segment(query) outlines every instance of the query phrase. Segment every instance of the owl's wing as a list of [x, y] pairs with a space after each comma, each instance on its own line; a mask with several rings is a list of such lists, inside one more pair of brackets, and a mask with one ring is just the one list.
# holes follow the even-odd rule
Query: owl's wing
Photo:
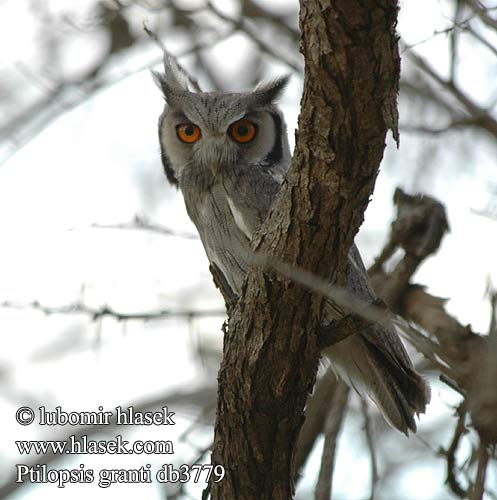
[[[392, 324], [387, 327], [378, 326], [374, 328], [374, 331], [364, 333], [365, 339], [376, 346], [384, 355], [401, 368], [407, 366], [412, 366], [410, 360], [395, 330], [395, 328]], [[347, 287], [352, 293], [364, 302], [371, 305], [377, 301], [377, 297], [370, 284], [366, 269], [364, 265], [360, 254], [355, 244], [353, 244], [349, 253], [349, 264], [347, 274]], [[392, 313], [385, 311], [386, 316]]]
[[241, 175], [226, 177], [221, 184], [212, 187], [208, 208], [212, 213], [203, 212], [199, 214], [203, 221], [199, 229], [205, 249], [211, 265], [211, 270], [216, 286], [220, 289], [227, 304], [236, 300], [244, 279], [253, 262], [253, 252], [250, 245], [251, 240], [261, 225], [280, 186], [271, 176], [268, 172], [258, 171], [250, 168]]
[[[423, 413], [429, 400], [429, 389], [422, 378], [414, 369], [405, 349], [398, 336], [393, 323], [387, 321], [387, 324], [371, 324], [363, 330], [324, 350], [325, 356], [330, 360], [335, 371], [341, 378], [362, 395], [367, 394], [379, 407], [388, 421], [402, 432], [407, 433], [408, 429], [415, 431], [414, 413]], [[376, 299], [358, 251], [354, 244], [349, 254], [349, 264], [347, 272], [347, 287], [356, 297], [371, 305]], [[332, 315], [333, 307], [327, 307], [327, 312]], [[391, 314], [385, 310], [385, 315]]]

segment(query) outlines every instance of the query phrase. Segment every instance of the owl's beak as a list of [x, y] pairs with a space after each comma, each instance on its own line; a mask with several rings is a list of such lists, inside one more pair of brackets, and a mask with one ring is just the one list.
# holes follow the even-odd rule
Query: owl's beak
[[204, 143], [201, 152], [202, 163], [214, 176], [218, 175], [226, 166], [232, 164], [236, 157], [236, 151], [233, 150], [233, 146], [228, 142], [225, 136], [214, 136], [209, 138], [209, 140]]

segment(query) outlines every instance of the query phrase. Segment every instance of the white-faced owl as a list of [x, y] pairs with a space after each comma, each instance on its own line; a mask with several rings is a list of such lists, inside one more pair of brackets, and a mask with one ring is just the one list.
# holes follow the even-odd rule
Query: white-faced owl
[[[282, 78], [243, 93], [202, 92], [199, 86], [167, 51], [164, 57], [164, 73], [153, 73], [167, 103], [159, 120], [159, 138], [163, 165], [168, 181], [180, 189], [184, 197], [187, 211], [198, 231], [218, 284], [222, 287], [224, 296], [235, 301], [253, 261], [250, 242], [264, 220], [285, 176], [291, 160], [285, 121], [276, 103], [288, 79]], [[380, 325], [374, 324], [336, 344], [323, 350], [323, 357], [327, 358], [338, 376], [362, 395], [367, 395], [374, 401], [391, 424], [404, 433], [416, 429], [414, 415], [423, 412], [429, 399], [429, 389], [414, 368], [392, 324], [387, 322]], [[376, 299], [357, 248], [353, 245], [349, 253], [347, 276], [347, 289], [364, 302], [373, 303]], [[329, 301], [323, 322], [328, 323], [348, 313]]]

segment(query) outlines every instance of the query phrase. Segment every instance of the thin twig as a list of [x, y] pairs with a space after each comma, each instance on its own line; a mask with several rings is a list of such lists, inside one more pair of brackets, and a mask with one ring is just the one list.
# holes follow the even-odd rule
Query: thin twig
[[76, 302], [69, 304], [54, 307], [44, 305], [37, 301], [25, 303], [18, 303], [11, 301], [4, 301], [0, 303], [0, 308], [19, 309], [32, 309], [40, 311], [47, 315], [58, 314], [67, 315], [82, 314], [90, 316], [93, 322], [104, 317], [111, 317], [119, 321], [139, 320], [144, 321], [157, 320], [176, 317], [183, 318], [216, 317], [224, 317], [226, 313], [222, 309], [204, 310], [181, 310], [161, 309], [138, 313], [126, 313], [117, 311], [106, 305], [98, 307], [92, 307], [80, 302]]
[[447, 375], [442, 373], [439, 377], [440, 381], [444, 383], [449, 387], [459, 394], [463, 397], [467, 396], [466, 392], [458, 386], [458, 384]]
[[485, 47], [496, 56], [497, 56], [497, 48], [493, 45], [485, 38], [475, 30], [473, 29], [471, 25], [468, 25], [467, 30], [469, 34], [470, 34], [477, 40]]
[[220, 10], [209, 1], [207, 3], [210, 11], [220, 19], [229, 23], [239, 31], [243, 32], [248, 37], [257, 45], [260, 51], [269, 55], [276, 60], [285, 64], [295, 72], [301, 74], [303, 69], [301, 64], [298, 64], [290, 60], [282, 50], [278, 53], [274, 50], [274, 46], [267, 43], [260, 38], [254, 29], [251, 28], [242, 18], [238, 19], [234, 19], [220, 11]]
[[477, 122], [479, 126], [488, 132], [497, 139], [497, 121], [488, 110], [482, 107], [476, 103], [453, 82], [442, 77], [424, 58], [412, 51], [408, 51], [406, 55], [416, 66], [446, 90], [450, 92], [457, 100]]
[[482, 500], [485, 490], [485, 483], [487, 468], [489, 457], [485, 443], [480, 442], [478, 453], [478, 464], [476, 480], [473, 486], [471, 494], [471, 500]]
[[[31, 141], [58, 117], [82, 104], [98, 91], [107, 89], [136, 74], [146, 71], [162, 62], [162, 55], [135, 68], [119, 74], [117, 77], [112, 77], [105, 81], [98, 78], [84, 79], [80, 81], [64, 81], [58, 83], [50, 95], [46, 96], [27, 110], [19, 117], [14, 122], [0, 128], [0, 134], [10, 146], [8, 152], [0, 158], [0, 166], [7, 162], [15, 153]], [[195, 44], [176, 56], [179, 58], [213, 47], [234, 34], [236, 30], [232, 28], [223, 33], [217, 33], [213, 36], [211, 41]], [[64, 91], [69, 88], [79, 91], [76, 97], [62, 101], [62, 97], [65, 95]], [[21, 129], [20, 137], [16, 130]]]
[[370, 456], [371, 472], [371, 485], [370, 500], [374, 500], [375, 496], [375, 488], [377, 483], [379, 479], [375, 448], [371, 426], [371, 421], [369, 417], [368, 405], [366, 401], [361, 398], [361, 405], [362, 411], [364, 418], [364, 429], [365, 433]]
[[406, 124], [400, 126], [401, 130], [402, 131], [410, 133], [416, 133], [432, 135], [440, 135], [457, 130], [468, 127], [480, 127], [480, 123], [478, 119], [471, 117], [462, 117], [464, 118], [455, 119], [443, 126], [439, 127], [434, 127], [423, 125], [414, 125]]
[[476, 16], [476, 14], [473, 14], [463, 21], [456, 23], [452, 24], [446, 28], [439, 30], [434, 30], [432, 35], [426, 37], [410, 44], [403, 42], [401, 49], [401, 55], [410, 50], [428, 42], [441, 35], [449, 35], [458, 29], [462, 31], [467, 30], [467, 24], [470, 20]]
[[194, 428], [203, 422], [203, 421], [210, 412], [212, 412], [215, 406], [215, 400], [214, 400], [204, 407], [201, 412], [189, 426], [178, 436], [177, 440], [180, 442], [186, 441], [186, 439], [191, 432], [192, 432]]
[[[458, 55], [459, 39], [460, 31], [454, 28], [450, 33], [449, 39], [450, 53], [450, 69], [449, 73], [450, 73], [449, 79], [451, 82], [455, 82], [456, 78], [458, 59]], [[457, 26], [462, 10], [462, 0], [455, 0], [454, 26]]]
[[459, 445], [460, 440], [465, 431], [465, 419], [467, 411], [465, 401], [456, 409], [459, 416], [451, 443], [448, 449], [441, 452], [445, 455], [447, 463], [447, 477], [446, 482], [454, 493], [461, 498], [466, 498], [468, 493], [460, 484], [456, 476], [456, 460], [455, 455]]
[[336, 458], [336, 451], [338, 440], [338, 435], [344, 418], [349, 392], [349, 388], [342, 382], [337, 384], [336, 388], [326, 421], [324, 431], [325, 437], [320, 470], [315, 492], [315, 500], [330, 500], [332, 493], [332, 486], [334, 466]]
[[158, 46], [163, 52], [166, 52], [167, 50], [164, 44], [157, 35], [157, 34], [149, 29], [145, 21], [143, 23], [143, 28], [146, 33]]
[[149, 222], [147, 220], [140, 217], [135, 217], [133, 222], [110, 224], [100, 224], [96, 223], [91, 225], [92, 228], [103, 229], [135, 230], [142, 230], [160, 234], [166, 236], [170, 236], [194, 240], [199, 240], [198, 235], [193, 233], [169, 228], [161, 225]]
[[465, 0], [466, 2], [474, 11], [482, 21], [484, 23], [489, 27], [497, 31], [497, 19], [492, 18], [488, 13], [488, 9], [481, 4], [481, 3], [476, 0]]
[[332, 284], [327, 280], [304, 269], [290, 265], [269, 255], [265, 255], [258, 253], [252, 256], [253, 264], [272, 269], [283, 276], [306, 287], [315, 292], [331, 300], [336, 314], [344, 316], [348, 313], [353, 313], [366, 320], [379, 324], [388, 324], [390, 318], [385, 312], [385, 308], [363, 301], [353, 294], [346, 288]]
[[491, 311], [489, 328], [488, 332], [489, 338], [497, 342], [497, 290], [490, 290], [490, 301]]

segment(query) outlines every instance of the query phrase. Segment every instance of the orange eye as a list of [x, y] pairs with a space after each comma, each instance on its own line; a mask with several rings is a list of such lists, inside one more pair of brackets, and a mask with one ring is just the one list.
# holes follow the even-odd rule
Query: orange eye
[[189, 123], [185, 123], [187, 124], [182, 124], [177, 126], [176, 130], [178, 138], [183, 142], [191, 144], [197, 141], [200, 137], [201, 133], [200, 128], [196, 125]]
[[245, 119], [241, 119], [230, 126], [229, 131], [230, 136], [236, 141], [240, 143], [247, 143], [254, 139], [256, 132], [256, 125], [253, 123]]

